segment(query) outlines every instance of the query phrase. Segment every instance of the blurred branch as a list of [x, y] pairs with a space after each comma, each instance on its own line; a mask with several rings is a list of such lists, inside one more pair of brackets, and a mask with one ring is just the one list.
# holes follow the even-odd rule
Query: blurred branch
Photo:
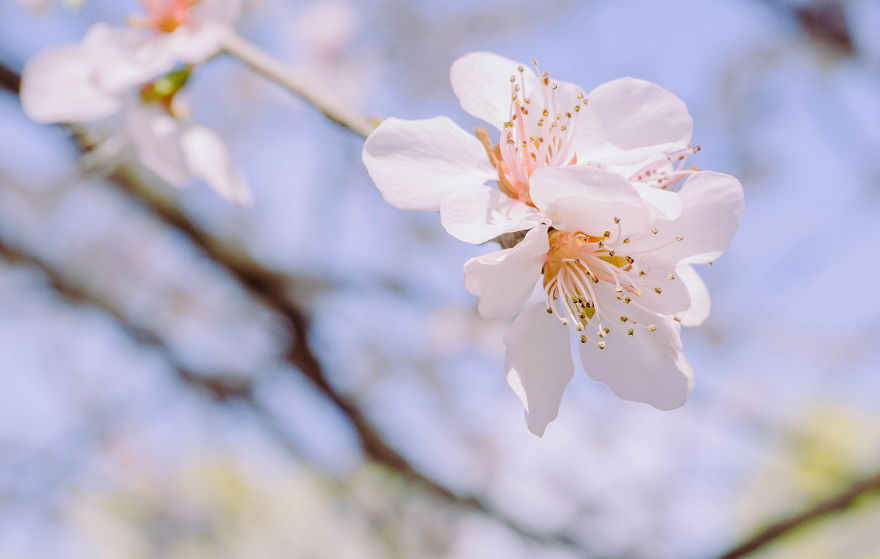
[[321, 111], [329, 119], [365, 138], [376, 128], [376, 123], [361, 115], [331, 92], [325, 90], [312, 79], [283, 64], [267, 54], [254, 44], [234, 32], [229, 32], [224, 41], [224, 50], [244, 62], [254, 70], [279, 84]]
[[[563, 546], [581, 554], [587, 553], [567, 535], [541, 533], [522, 526], [474, 496], [460, 496], [422, 474], [394, 449], [389, 446], [355, 403], [337, 391], [330, 383], [308, 340], [308, 319], [293, 301], [289, 293], [292, 280], [289, 276], [266, 268], [242, 249], [235, 248], [211, 235], [193, 222], [175, 203], [143, 183], [130, 168], [122, 167], [108, 179], [131, 195], [160, 220], [183, 233], [212, 260], [235, 278], [250, 294], [287, 320], [292, 332], [293, 341], [284, 359], [303, 375], [345, 415], [356, 431], [363, 451], [371, 459], [382, 464], [451, 504], [469, 509], [493, 518], [524, 538], [546, 545]], [[180, 369], [182, 379], [198, 381], [200, 388], [220, 400], [228, 399], [219, 396], [240, 397], [241, 388], [220, 387], [209, 383], [206, 377]], [[86, 293], [74, 289], [60, 281], [60, 291], [81, 299], [100, 303]], [[148, 339], [154, 346], [159, 339], [135, 328], [129, 331], [137, 339]], [[91, 147], [89, 139], [80, 133], [74, 133], [74, 138], [85, 150]], [[356, 123], [360, 129], [351, 128], [360, 134], [368, 133], [365, 122]], [[256, 56], [258, 60], [266, 56], [258, 50], [246, 54]], [[123, 325], [127, 324], [123, 316], [109, 310]], [[52, 282], [62, 279], [56, 274], [48, 276]], [[349, 122], [336, 120], [347, 127]]]
[[855, 43], [850, 32], [844, 4], [839, 0], [820, 0], [807, 4], [795, 3], [785, 0], [759, 0], [764, 4], [776, 10], [783, 15], [793, 19], [812, 40], [831, 49], [842, 56], [850, 57], [856, 55]]
[[20, 88], [21, 77], [17, 73], [6, 67], [0, 64], [0, 87], [1, 87], [17, 94]]
[[880, 471], [871, 477], [854, 483], [845, 491], [814, 506], [790, 518], [774, 524], [722, 555], [717, 559], [737, 559], [750, 554], [797, 528], [831, 513], [844, 511], [852, 506], [859, 498], [868, 493], [875, 492], [880, 492]]
[[[0, 257], [10, 262], [27, 265], [39, 269], [48, 280], [51, 287], [71, 302], [93, 306], [108, 314], [135, 341], [158, 351], [183, 382], [199, 392], [220, 403], [240, 402], [245, 403], [263, 426], [285, 450], [302, 459], [302, 454], [273, 414], [254, 398], [251, 380], [238, 377], [211, 376], [201, 375], [188, 369], [176, 361], [173, 351], [163, 342], [159, 336], [132, 323], [108, 301], [72, 283], [48, 263], [22, 249], [14, 248], [0, 240]], [[463, 507], [487, 515], [523, 537], [547, 545], [562, 546], [585, 553], [576, 543], [564, 536], [540, 534], [523, 527], [473, 497], [460, 497], [421, 475], [400, 456], [396, 461], [381, 453], [374, 460], [399, 473], [453, 506]], [[353, 407], [343, 411], [348, 415], [353, 414], [362, 422], [354, 425], [360, 434], [366, 423], [359, 411]], [[340, 402], [331, 390], [329, 394], [321, 390], [339, 406], [352, 406], [346, 402]], [[385, 444], [377, 434], [372, 434], [373, 446]], [[386, 449], [393, 456], [397, 456], [392, 449]]]

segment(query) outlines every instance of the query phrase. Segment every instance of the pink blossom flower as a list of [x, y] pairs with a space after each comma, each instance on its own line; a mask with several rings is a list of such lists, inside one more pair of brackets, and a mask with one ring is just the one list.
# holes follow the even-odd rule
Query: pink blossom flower
[[[480, 297], [479, 311], [484, 318], [517, 317], [505, 335], [507, 381], [525, 406], [527, 426], [538, 436], [556, 416], [564, 388], [572, 377], [574, 368], [569, 347], [571, 332], [579, 339], [581, 363], [588, 376], [605, 384], [620, 398], [649, 404], [663, 411], [684, 405], [693, 387], [694, 375], [684, 356], [679, 334], [682, 318], [695, 306], [690, 293], [701, 291], [687, 265], [714, 261], [725, 251], [738, 226], [744, 209], [742, 187], [734, 177], [711, 172], [691, 173], [679, 192], [655, 190], [650, 205], [640, 188], [617, 173], [584, 165], [538, 168], [530, 177], [531, 198], [544, 217], [517, 246], [472, 259], [465, 266], [465, 283], [470, 292]], [[538, 283], [543, 294], [543, 302], [526, 305]], [[696, 315], [704, 314], [708, 298], [697, 301]], [[661, 215], [652, 205], [666, 209], [669, 215]]]

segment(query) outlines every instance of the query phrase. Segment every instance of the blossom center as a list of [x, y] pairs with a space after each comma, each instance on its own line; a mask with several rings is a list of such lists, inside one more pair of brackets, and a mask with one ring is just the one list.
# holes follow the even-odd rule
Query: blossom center
[[180, 26], [191, 24], [191, 9], [198, 0], [140, 0], [140, 2], [147, 11], [146, 18], [135, 20], [135, 24], [152, 28], [161, 33], [169, 33], [173, 32]]
[[557, 107], [556, 92], [558, 85], [551, 82], [549, 72], [539, 73], [537, 61], [532, 60], [540, 79], [538, 91], [526, 92], [525, 68], [518, 66], [519, 76], [511, 75], [511, 101], [508, 121], [504, 123], [499, 144], [495, 149], [500, 187], [507, 195], [533, 205], [529, 191], [529, 178], [536, 169], [543, 166], [553, 167], [576, 163], [577, 157], [572, 151], [573, 139], [582, 105], [586, 105], [587, 101], [582, 93], [578, 94], [576, 105], [570, 109]]
[[[660, 249], [682, 239], [678, 237], [673, 241], [647, 249], [626, 250], [631, 243], [656, 233], [656, 229], [638, 238], [625, 237], [619, 220], [615, 220], [618, 226], [617, 232], [608, 231], [600, 238], [580, 232], [568, 232], [552, 229], [548, 233], [550, 248], [543, 271], [545, 300], [548, 313], [556, 314], [562, 323], [578, 333], [582, 343], [592, 342], [604, 350], [606, 343], [604, 339], [614, 328], [632, 337], [639, 328], [653, 333], [657, 328], [652, 324], [643, 324], [624, 315], [619, 315], [613, 310], [615, 301], [622, 301], [655, 316], [661, 316], [638, 301], [647, 290], [653, 290], [658, 296], [662, 294], [661, 282], [675, 279], [673, 273], [660, 277], [649, 277], [650, 268], [640, 265], [635, 256]], [[591, 335], [588, 329], [591, 325], [596, 328], [596, 340]]]

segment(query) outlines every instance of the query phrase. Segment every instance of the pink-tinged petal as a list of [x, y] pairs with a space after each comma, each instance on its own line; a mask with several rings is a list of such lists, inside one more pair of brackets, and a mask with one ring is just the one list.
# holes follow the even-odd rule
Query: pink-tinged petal
[[[510, 77], [514, 75], [519, 79], [518, 67], [522, 64], [491, 52], [473, 52], [458, 58], [452, 65], [450, 72], [451, 85], [464, 110], [473, 116], [482, 120], [500, 130], [510, 117], [511, 89]], [[535, 75], [530, 65], [523, 65], [528, 76], [534, 79]]]
[[[612, 331], [602, 340], [606, 346], [603, 350], [594, 343], [580, 343], [580, 352], [583, 368], [592, 379], [604, 384], [618, 397], [625, 400], [645, 403], [661, 410], [670, 410], [683, 406], [693, 389], [694, 379], [693, 373], [683, 354], [680, 338], [680, 324], [669, 317], [659, 317], [614, 299], [608, 306], [611, 312], [628, 318], [627, 323], [610, 325]], [[634, 331], [632, 337], [626, 333], [630, 328]], [[648, 330], [649, 326], [655, 326], [655, 331]]]
[[584, 165], [570, 165], [556, 168], [542, 167], [536, 170], [530, 178], [530, 195], [535, 204], [552, 221], [555, 228], [571, 232], [582, 232], [595, 236], [602, 236], [605, 231], [616, 231], [620, 226], [629, 236], [646, 230], [651, 212], [636, 188], [621, 176], [615, 173]]
[[680, 216], [682, 208], [682, 202], [680, 196], [675, 192], [656, 188], [640, 183], [632, 183], [639, 192], [642, 198], [652, 211], [653, 215], [672, 220], [676, 219]]
[[363, 161], [371, 177], [387, 202], [400, 209], [413, 210], [439, 211], [442, 199], [461, 187], [482, 184], [491, 179], [497, 179], [497, 172], [489, 162], [488, 157], [483, 146], [475, 136], [467, 133], [446, 117], [437, 117], [432, 119], [412, 121], [388, 118], [367, 138], [363, 152]]
[[684, 103], [672, 93], [650, 82], [627, 77], [618, 79], [601, 85], [588, 94], [589, 101], [583, 124], [579, 129], [575, 142], [576, 150], [581, 160], [591, 159], [590, 152], [610, 153], [612, 147], [624, 151], [667, 143], [686, 144], [690, 141], [694, 124]]
[[691, 301], [691, 306], [682, 317], [681, 324], [687, 327], [693, 327], [701, 325], [709, 316], [711, 307], [710, 295], [706, 285], [695, 269], [691, 266], [684, 266], [676, 270], [675, 274], [682, 279], [689, 292]]
[[228, 25], [215, 22], [207, 22], [197, 27], [187, 26], [180, 27], [172, 33], [157, 37], [157, 41], [161, 42], [161, 47], [177, 60], [191, 64], [199, 64], [218, 53], [222, 48], [224, 39], [231, 29]]
[[510, 318], [519, 312], [533, 291], [540, 276], [549, 248], [549, 244], [546, 225], [539, 225], [527, 233], [523, 241], [513, 248], [495, 252], [469, 260], [464, 267], [465, 285], [469, 292], [480, 297], [478, 309], [481, 316], [485, 318]]
[[651, 226], [657, 228], [658, 234], [649, 236], [633, 243], [631, 249], [645, 251], [638, 257], [648, 264], [672, 270], [687, 264], [707, 263], [716, 259], [725, 252], [737, 229], [744, 211], [744, 198], [741, 184], [733, 176], [707, 171], [695, 173], [688, 178], [678, 193], [682, 203], [681, 216], [671, 221], [657, 218]]
[[574, 370], [571, 354], [569, 330], [552, 314], [547, 314], [544, 303], [538, 303], [523, 310], [505, 333], [503, 340], [507, 347], [506, 359], [507, 381], [524, 406], [527, 426], [537, 436], [542, 436], [547, 425], [556, 418], [564, 390], [573, 376]]
[[441, 222], [448, 232], [460, 240], [471, 243], [480, 244], [490, 240], [504, 233], [530, 229], [542, 221], [543, 217], [539, 211], [521, 201], [509, 197], [497, 189], [482, 185], [472, 185], [461, 188], [447, 196], [441, 203]]
[[80, 46], [70, 45], [47, 49], [31, 58], [27, 63], [23, 71], [20, 91], [22, 107], [26, 115], [34, 121], [46, 123], [65, 122], [86, 122], [106, 117], [118, 111], [123, 104], [119, 94], [101, 89], [95, 82], [95, 73], [90, 57]]
[[243, 206], [251, 206], [253, 202], [253, 196], [245, 179], [233, 165], [227, 147], [221, 138], [212, 130], [202, 125], [194, 125], [187, 128], [181, 138], [181, 146], [192, 174], [204, 180], [206, 184], [227, 201]]
[[[647, 273], [640, 277], [635, 273], [631, 274], [636, 280], [642, 291], [642, 296], [627, 295], [632, 301], [653, 312], [667, 316], [674, 316], [681, 317], [692, 305], [691, 299], [688, 287], [676, 271], [668, 270], [654, 267], [643, 270]], [[670, 274], [673, 279], [669, 279]], [[659, 294], [656, 289], [660, 290]]]
[[191, 178], [190, 169], [184, 152], [181, 146], [181, 128], [179, 122], [167, 114], [160, 106], [149, 106], [138, 103], [133, 103], [127, 106], [126, 126], [139, 158], [144, 165], [168, 183], [178, 187], [184, 186]]

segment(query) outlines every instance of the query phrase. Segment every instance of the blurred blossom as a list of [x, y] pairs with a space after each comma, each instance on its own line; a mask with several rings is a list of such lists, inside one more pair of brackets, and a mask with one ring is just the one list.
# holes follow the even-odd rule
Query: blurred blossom
[[[226, 200], [246, 206], [253, 202], [249, 187], [232, 163], [225, 142], [211, 129], [191, 121], [185, 104], [178, 95], [187, 83], [195, 64], [203, 62], [219, 50], [224, 34], [229, 32], [238, 12], [236, 0], [208, 0], [197, 5], [185, 0], [145, 0], [146, 15], [130, 18], [131, 25], [146, 29], [118, 28], [99, 23], [92, 26], [80, 44], [49, 48], [30, 59], [23, 72], [21, 90], [22, 105], [27, 115], [38, 122], [87, 123], [122, 113], [122, 130], [104, 140], [89, 154], [94, 166], [106, 165], [128, 145], [133, 145], [141, 161], [163, 179], [176, 186], [182, 186], [195, 177], [202, 179]], [[180, 62], [189, 63], [185, 68], [172, 69]], [[139, 96], [130, 90], [140, 86]]]

